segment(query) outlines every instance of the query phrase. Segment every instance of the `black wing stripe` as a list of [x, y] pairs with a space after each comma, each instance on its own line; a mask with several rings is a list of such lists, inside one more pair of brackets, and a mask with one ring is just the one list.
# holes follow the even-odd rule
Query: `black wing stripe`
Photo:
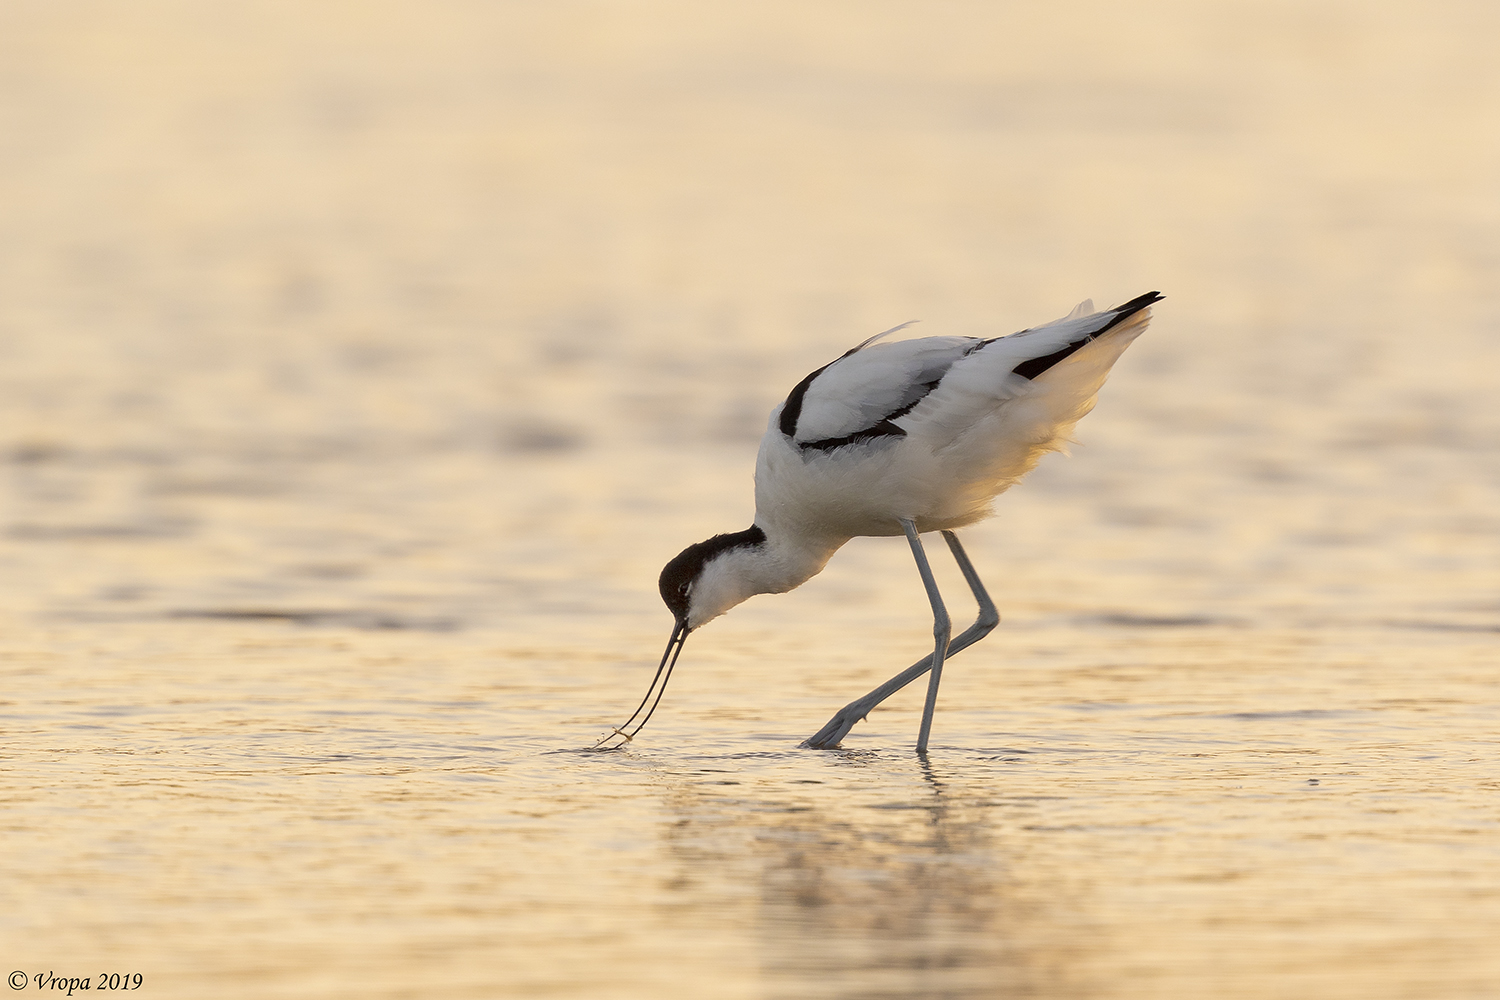
[[825, 365], [811, 373], [798, 383], [789, 394], [783, 406], [779, 420], [779, 430], [788, 437], [794, 437], [805, 395], [814, 379], [829, 366]]
[[824, 371], [839, 361], [856, 353], [870, 342], [867, 341], [847, 351], [840, 357], [812, 372], [797, 384], [789, 394], [784, 404], [779, 420], [779, 430], [789, 437], [794, 437], [805, 395], [814, 380]]
[[829, 451], [844, 446], [871, 440], [882, 437], [906, 437], [906, 431], [892, 422], [890, 418], [886, 418], [871, 427], [841, 437], [824, 439], [818, 441], [803, 443], [797, 446], [804, 451]]
[[886, 436], [898, 437], [906, 436], [906, 431], [892, 422], [909, 413], [942, 382], [940, 378], [923, 384], [926, 391], [898, 409], [888, 414], [872, 426], [842, 436], [804, 443], [798, 446], [804, 450], [831, 450], [842, 446]]
[[1087, 337], [1070, 343], [1061, 349], [1050, 354], [1025, 361], [1015, 366], [1011, 371], [1027, 379], [1033, 379], [1068, 357], [1091, 341], [1092, 337]]

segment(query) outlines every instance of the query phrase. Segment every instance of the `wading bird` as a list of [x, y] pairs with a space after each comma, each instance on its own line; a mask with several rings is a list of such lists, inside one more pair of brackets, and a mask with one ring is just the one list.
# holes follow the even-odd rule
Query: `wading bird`
[[[660, 592], [676, 623], [651, 686], [634, 714], [592, 749], [617, 749], [636, 735], [655, 712], [688, 634], [755, 594], [788, 592], [820, 572], [834, 553], [853, 537], [906, 535], [932, 606], [935, 644], [933, 653], [841, 710], [803, 746], [834, 748], [856, 723], [890, 695], [927, 671], [931, 673], [916, 750], [925, 754], [944, 660], [982, 638], [998, 624], [998, 614], [953, 530], [990, 516], [993, 499], [1028, 473], [1045, 453], [1062, 449], [1076, 423], [1090, 411], [1113, 364], [1150, 322], [1150, 306], [1163, 297], [1153, 291], [1103, 312], [1086, 300], [1061, 320], [999, 338], [935, 337], [876, 344], [908, 323], [871, 338], [804, 378], [772, 413], [758, 456], [755, 478], [756, 513], [752, 527], [691, 545], [666, 565], [659, 579]], [[918, 534], [941, 531], [979, 606], [974, 625], [950, 642], [950, 622]]]

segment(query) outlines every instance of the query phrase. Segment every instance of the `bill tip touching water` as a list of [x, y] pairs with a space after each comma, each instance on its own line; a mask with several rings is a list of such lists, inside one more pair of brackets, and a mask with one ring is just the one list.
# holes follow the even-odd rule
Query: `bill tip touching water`
[[[689, 634], [755, 594], [789, 592], [821, 571], [836, 551], [855, 536], [907, 536], [934, 615], [934, 648], [926, 657], [838, 712], [802, 746], [831, 749], [880, 702], [926, 672], [930, 677], [916, 749], [926, 752], [944, 661], [993, 630], [1000, 618], [954, 531], [990, 516], [994, 499], [1028, 473], [1045, 453], [1063, 449], [1075, 424], [1090, 411], [1112, 366], [1150, 321], [1152, 305], [1164, 297], [1154, 291], [1100, 312], [1087, 299], [1062, 319], [1005, 336], [987, 338], [939, 336], [880, 343], [907, 323], [870, 338], [802, 379], [771, 414], [755, 466], [755, 519], [750, 527], [690, 545], [664, 567], [659, 582], [662, 598], [674, 617], [673, 631], [648, 691], [631, 717], [591, 749], [617, 750], [638, 734], [656, 710]], [[919, 535], [940, 530], [979, 606], [974, 624], [955, 637]]]

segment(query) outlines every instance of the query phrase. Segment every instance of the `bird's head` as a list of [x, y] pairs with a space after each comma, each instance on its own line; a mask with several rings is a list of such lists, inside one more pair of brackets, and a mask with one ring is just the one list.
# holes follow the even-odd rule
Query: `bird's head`
[[767, 536], [757, 525], [745, 531], [719, 535], [687, 547], [664, 567], [659, 580], [660, 593], [680, 627], [689, 632], [717, 617], [758, 592], [744, 573], [741, 563], [765, 546]]

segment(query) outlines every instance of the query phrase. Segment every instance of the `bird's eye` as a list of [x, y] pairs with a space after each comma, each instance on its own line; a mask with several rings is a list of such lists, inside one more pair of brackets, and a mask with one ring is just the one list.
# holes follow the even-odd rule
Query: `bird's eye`
[[685, 581], [678, 586], [678, 592], [685, 596], [689, 593], [691, 586], [689, 582]]

